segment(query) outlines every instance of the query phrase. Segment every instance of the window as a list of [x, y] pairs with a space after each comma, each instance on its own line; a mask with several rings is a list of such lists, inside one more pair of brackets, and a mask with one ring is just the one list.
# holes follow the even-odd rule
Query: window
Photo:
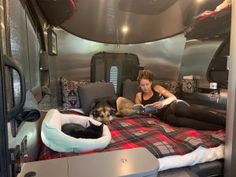
[[114, 86], [116, 94], [117, 92], [117, 87], [118, 83], [117, 85], [118, 79], [118, 67], [116, 66], [112, 66], [110, 69], [110, 81]]

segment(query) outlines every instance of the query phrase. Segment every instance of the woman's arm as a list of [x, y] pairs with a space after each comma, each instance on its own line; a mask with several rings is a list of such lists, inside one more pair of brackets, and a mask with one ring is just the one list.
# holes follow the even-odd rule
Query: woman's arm
[[137, 92], [139, 93], [136, 93], [135, 100], [135, 104], [141, 104], [141, 92]]
[[218, 12], [224, 9], [229, 7], [230, 5], [231, 7], [231, 2], [232, 4], [231, 0], [225, 0], [220, 4], [213, 10], [207, 10], [202, 13], [197, 17], [205, 19], [203, 18], [211, 15], [215, 13], [216, 12]]
[[214, 11], [216, 12], [220, 11], [225, 8], [229, 7], [231, 4], [231, 0], [224, 0], [221, 4], [216, 7]]
[[162, 108], [167, 105], [168, 105], [174, 101], [177, 100], [176, 96], [174, 95], [166, 89], [163, 87], [159, 85], [156, 85], [154, 88], [154, 90], [162, 94], [165, 98], [164, 100], [155, 102], [154, 104], [158, 109]]

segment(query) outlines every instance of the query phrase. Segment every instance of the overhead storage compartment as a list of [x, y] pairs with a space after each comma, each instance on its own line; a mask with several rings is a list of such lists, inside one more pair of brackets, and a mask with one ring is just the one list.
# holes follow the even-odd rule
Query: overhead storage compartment
[[47, 20], [49, 24], [56, 26], [60, 25], [61, 24], [72, 16], [75, 12], [77, 8], [77, 3], [76, 5], [75, 0], [37, 0], [39, 6], [44, 15]]

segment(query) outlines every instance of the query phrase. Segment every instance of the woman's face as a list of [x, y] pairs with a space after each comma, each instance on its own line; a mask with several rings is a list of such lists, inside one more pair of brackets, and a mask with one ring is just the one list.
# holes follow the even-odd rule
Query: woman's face
[[146, 79], [141, 79], [140, 82], [140, 84], [139, 84], [142, 91], [146, 93], [151, 91], [152, 82]]

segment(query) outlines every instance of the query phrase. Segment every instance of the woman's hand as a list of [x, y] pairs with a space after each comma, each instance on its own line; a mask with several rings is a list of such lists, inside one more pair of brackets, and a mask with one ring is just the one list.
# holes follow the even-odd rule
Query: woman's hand
[[161, 109], [165, 106], [164, 100], [160, 101], [158, 101], [153, 103], [153, 104], [156, 108]]

